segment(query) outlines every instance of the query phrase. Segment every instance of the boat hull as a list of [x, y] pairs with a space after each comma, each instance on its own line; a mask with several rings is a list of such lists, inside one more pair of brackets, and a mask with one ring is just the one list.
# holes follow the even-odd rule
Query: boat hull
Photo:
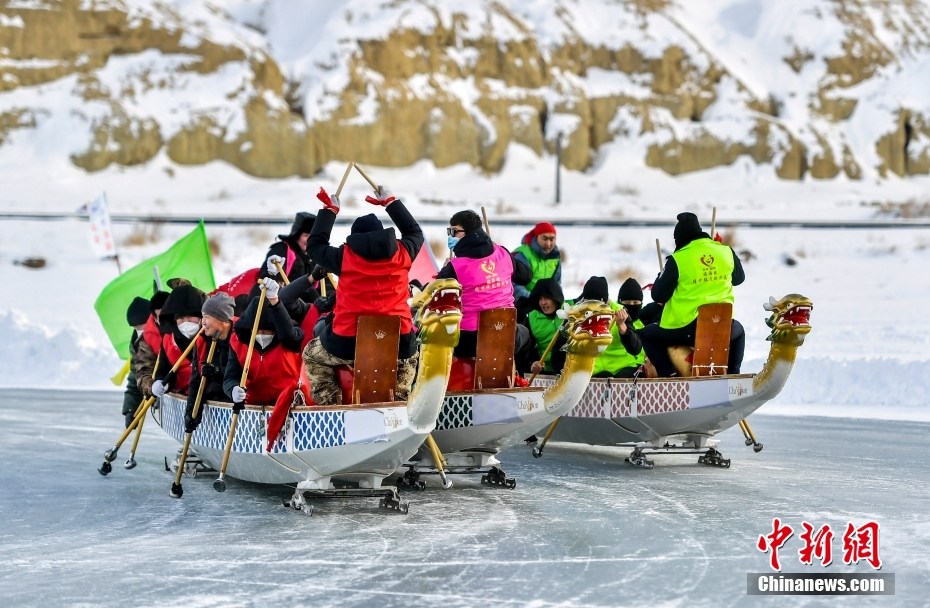
[[[698, 447], [702, 447], [707, 439], [735, 425], [775, 395], [770, 391], [759, 393], [755, 390], [753, 373], [712, 377], [672, 379], [592, 379], [579, 402], [561, 419], [552, 436], [551, 440], [596, 445], [634, 444], [643, 442], [656, 446], [677, 442], [693, 443]], [[553, 384], [556, 378], [540, 377], [537, 381], [542, 385]]]
[[[433, 435], [440, 450], [447, 458], [458, 452], [479, 452], [496, 454], [509, 447], [523, 443], [524, 439], [551, 423], [555, 416], [546, 411], [543, 388], [496, 389], [477, 392], [447, 392]], [[421, 450], [422, 456], [429, 458], [428, 450]]]
[[[406, 402], [395, 402], [348, 408], [294, 407], [270, 451], [266, 452], [268, 423], [272, 409], [249, 406], [240, 413], [227, 467], [227, 476], [251, 482], [275, 484], [294, 484], [307, 489], [327, 489], [331, 478], [358, 482], [361, 487], [378, 487], [382, 480], [416, 452], [425, 435], [409, 422]], [[192, 434], [191, 447], [202, 460], [213, 468], [220, 469], [232, 417], [231, 404], [209, 402], [205, 405], [199, 428]], [[183, 444], [186, 397], [167, 393], [160, 401], [157, 420], [167, 434]]]

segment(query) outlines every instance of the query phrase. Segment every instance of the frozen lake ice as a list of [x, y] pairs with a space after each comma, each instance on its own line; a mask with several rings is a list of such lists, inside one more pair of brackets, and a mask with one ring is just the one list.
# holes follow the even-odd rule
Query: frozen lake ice
[[[542, 459], [533, 459], [529, 449], [515, 449], [501, 454], [504, 471], [518, 480], [514, 490], [481, 486], [478, 476], [455, 476], [455, 488], [442, 491], [436, 477], [427, 477], [427, 490], [402, 492], [411, 507], [408, 516], [377, 509], [377, 498], [314, 500], [312, 517], [281, 507], [291, 489], [230, 481], [226, 494], [212, 491], [213, 474], [183, 479], [184, 495], [179, 501], [167, 495], [174, 476], [165, 471], [164, 456], [173, 457], [178, 447], [150, 420], [146, 423], [133, 471], [122, 468], [132, 441], [124, 444], [108, 478], [95, 471], [121, 432], [121, 392], [36, 391], [0, 389], [1, 456], [7, 464], [0, 474], [0, 596], [3, 606], [363, 606], [724, 606], [929, 605], [925, 591], [930, 587], [930, 459], [926, 455], [930, 424], [901, 421], [753, 415], [750, 420], [765, 450], [757, 454], [744, 445], [738, 428], [722, 433], [719, 449], [734, 463], [729, 470], [696, 465], [696, 456], [657, 457], [652, 471], [625, 466], [626, 448], [584, 448], [550, 442]], [[845, 565], [840, 559], [845, 524], [880, 523], [881, 572], [896, 574], [896, 596], [799, 596], [774, 598], [746, 595], [746, 573], [769, 572], [769, 556], [756, 548], [758, 536], [770, 533], [774, 516], [798, 531], [779, 552], [784, 572], [874, 572], [869, 564]], [[835, 532], [833, 566], [802, 565], [797, 555], [802, 520]]]

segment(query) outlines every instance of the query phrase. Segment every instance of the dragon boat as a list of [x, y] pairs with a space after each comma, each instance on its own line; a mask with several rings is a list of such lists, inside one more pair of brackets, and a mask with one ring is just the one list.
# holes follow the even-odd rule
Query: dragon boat
[[497, 456], [508, 447], [524, 444], [526, 439], [572, 409], [585, 392], [591, 377], [595, 358], [610, 345], [613, 313], [609, 306], [599, 301], [582, 301], [563, 312], [567, 355], [563, 371], [546, 385], [515, 387], [513, 360], [515, 313], [514, 309], [498, 309], [482, 312], [479, 319], [478, 344], [475, 359], [455, 359], [444, 401], [432, 438], [438, 450], [427, 444], [397, 472], [403, 473], [398, 485], [422, 489], [426, 485], [420, 478], [421, 474], [440, 474], [444, 489], [453, 486], [446, 474], [482, 474], [481, 483], [514, 489], [517, 480], [506, 475]]
[[[631, 447], [632, 451], [625, 461], [633, 466], [652, 468], [655, 462], [648, 457], [657, 454], [699, 454], [698, 463], [729, 468], [730, 462], [716, 448], [715, 435], [738, 424], [743, 429], [747, 445], [752, 445], [758, 453], [762, 448], [744, 419], [778, 394], [785, 385], [799, 350], [810, 330], [811, 300], [799, 294], [789, 294], [778, 300], [771, 298], [763, 307], [771, 313], [765, 323], [772, 329], [767, 339], [771, 344], [767, 359], [759, 373], [670, 378], [593, 379], [578, 402], [546, 435], [555, 441], [589, 445]], [[558, 378], [542, 377], [540, 383], [555, 386]], [[541, 456], [542, 447], [535, 447], [534, 456]]]
[[[312, 512], [304, 494], [320, 497], [351, 496], [381, 496], [380, 506], [407, 513], [407, 503], [401, 501], [395, 486], [382, 485], [382, 481], [413, 455], [434, 428], [441, 408], [452, 362], [452, 349], [458, 341], [461, 316], [461, 286], [455, 281], [445, 281], [440, 285], [428, 285], [423, 295], [428, 303], [418, 313], [419, 361], [417, 379], [406, 401], [366, 402], [335, 406], [307, 405], [300, 391], [295, 392], [279, 434], [268, 441], [273, 406], [246, 405], [240, 414], [228, 461], [228, 476], [241, 480], [267, 484], [296, 484], [295, 495], [285, 504], [308, 513]], [[199, 427], [192, 435], [191, 447], [204, 464], [219, 471], [233, 415], [231, 403], [205, 402]], [[168, 435], [182, 443], [185, 438], [186, 396], [168, 393], [162, 399], [154, 418]]]

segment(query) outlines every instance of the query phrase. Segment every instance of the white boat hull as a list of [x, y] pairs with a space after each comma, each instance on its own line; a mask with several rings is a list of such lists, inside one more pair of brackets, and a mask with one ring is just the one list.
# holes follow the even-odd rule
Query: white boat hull
[[[247, 481], [274, 484], [296, 484], [303, 489], [328, 489], [331, 478], [358, 482], [361, 487], [379, 487], [382, 479], [391, 473], [417, 451], [426, 434], [409, 421], [406, 402], [394, 402], [349, 408], [296, 407], [291, 413], [270, 451], [266, 453], [267, 438], [266, 431], [272, 408], [247, 407], [240, 414], [227, 468], [228, 476]], [[220, 469], [232, 415], [231, 404], [207, 402], [199, 426], [192, 436], [191, 447], [202, 460], [213, 468]], [[167, 435], [183, 443], [186, 400], [183, 396], [169, 394], [162, 398], [157, 418]]]
[[[592, 379], [580, 401], [561, 419], [552, 436], [551, 440], [596, 445], [611, 445], [644, 443], [658, 447], [667, 443], [692, 443], [697, 447], [703, 446], [707, 439], [735, 425], [776, 395], [777, 391], [756, 392], [753, 386], [754, 373], [726, 376], [674, 379]], [[556, 380], [551, 377], [540, 377], [540, 384], [551, 384]]]

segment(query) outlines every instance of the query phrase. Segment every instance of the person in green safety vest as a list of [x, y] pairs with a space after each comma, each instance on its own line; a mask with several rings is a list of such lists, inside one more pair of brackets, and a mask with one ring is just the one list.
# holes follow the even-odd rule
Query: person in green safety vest
[[607, 348], [595, 361], [592, 377], [605, 378], [611, 377], [620, 378], [630, 378], [642, 374], [642, 367], [645, 360], [645, 353], [636, 330], [642, 329], [643, 325], [637, 318], [642, 305], [642, 289], [636, 280], [630, 276], [622, 285], [618, 293], [618, 302], [612, 301], [607, 302], [615, 312], [615, 321], [611, 329], [613, 340]]
[[[709, 303], [734, 302], [733, 287], [742, 283], [746, 278], [738, 256], [730, 247], [714, 240], [702, 229], [696, 216], [688, 211], [677, 215], [678, 222], [674, 228], [675, 252], [666, 258], [664, 268], [655, 281], [651, 291], [654, 301], [664, 304], [660, 321], [646, 326], [639, 332], [646, 354], [660, 377], [676, 376], [677, 372], [668, 354], [668, 347], [678, 345], [694, 346], [698, 306]], [[731, 328], [728, 373], [733, 374], [739, 373], [744, 353], [745, 335], [742, 325], [734, 319]]]
[[633, 327], [633, 322], [624, 306], [610, 299], [608, 283], [605, 277], [593, 276], [586, 282], [581, 295], [575, 300], [567, 301], [570, 305], [579, 300], [599, 300], [609, 305], [614, 312], [615, 319], [611, 329], [613, 340], [606, 350], [595, 359], [592, 377], [604, 378], [617, 377], [633, 378], [641, 369], [645, 357], [640, 339]]
[[564, 356], [553, 356], [566, 341], [565, 336], [559, 336], [549, 353], [542, 357], [551, 341], [558, 333], [563, 321], [557, 314], [564, 301], [563, 291], [557, 282], [550, 277], [536, 282], [528, 300], [534, 304], [523, 324], [529, 329], [532, 340], [532, 346], [525, 361], [518, 362], [518, 369], [522, 372], [553, 374], [559, 373], [564, 365]]
[[561, 255], [556, 242], [556, 229], [554, 225], [548, 222], [539, 222], [522, 239], [521, 245], [512, 251], [515, 259], [527, 265], [532, 271], [532, 278], [526, 283], [514, 283], [515, 304], [518, 309], [518, 320], [522, 322], [528, 312], [536, 303], [529, 296], [537, 281], [546, 278], [551, 278], [561, 285]]

